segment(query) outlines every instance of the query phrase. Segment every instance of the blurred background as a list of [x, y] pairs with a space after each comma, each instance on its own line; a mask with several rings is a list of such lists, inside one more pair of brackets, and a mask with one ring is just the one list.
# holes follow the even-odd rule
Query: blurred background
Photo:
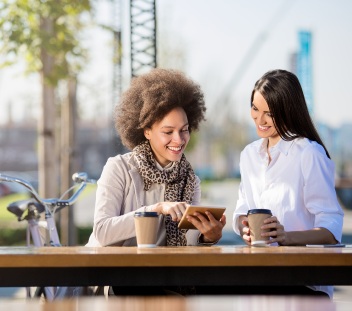
[[[250, 95], [256, 81], [267, 71], [273, 69], [284, 69], [294, 72], [300, 80], [315, 124], [336, 165], [336, 182], [338, 198], [346, 213], [343, 242], [352, 243], [352, 171], [352, 100], [349, 93], [352, 68], [352, 21], [349, 15], [352, 9], [352, 2], [347, 0], [330, 1], [326, 0], [254, 0], [248, 1], [226, 0], [70, 0], [47, 1], [39, 0], [2, 0], [0, 7], [0, 172], [22, 178], [32, 183], [43, 197], [58, 197], [71, 186], [70, 176], [75, 171], [83, 171], [97, 180], [108, 157], [128, 151], [121, 145], [113, 127], [112, 113], [121, 93], [129, 87], [131, 77], [147, 72], [154, 67], [181, 69], [202, 86], [207, 106], [207, 119], [199, 132], [193, 134], [185, 153], [202, 181], [202, 202], [206, 204], [227, 206], [228, 223], [221, 244], [239, 244], [243, 242], [231, 230], [231, 217], [236, 205], [238, 188], [240, 182], [239, 163], [240, 152], [249, 143], [257, 139], [256, 130], [250, 117]], [[91, 232], [94, 211], [95, 187], [89, 186], [74, 207], [61, 212], [57, 219], [63, 241], [67, 245], [85, 245]], [[8, 183], [0, 183], [0, 245], [25, 245], [25, 223], [19, 221], [5, 209], [8, 203], [30, 196], [23, 187]]]
[[[351, 1], [347, 0], [253, 0], [249, 1], [229, 0], [59, 0], [55, 1], [35, 0], [1, 0], [0, 8], [0, 172], [27, 180], [37, 189], [42, 197], [60, 197], [72, 184], [70, 177], [74, 171], [86, 171], [90, 177], [98, 179], [108, 157], [128, 151], [121, 145], [113, 127], [112, 113], [121, 93], [129, 87], [131, 77], [145, 73], [154, 67], [181, 69], [200, 84], [205, 94], [207, 109], [207, 119], [198, 133], [193, 133], [185, 154], [202, 181], [202, 203], [226, 206], [228, 222], [220, 245], [244, 244], [231, 228], [231, 218], [236, 205], [240, 180], [239, 165], [240, 152], [249, 143], [257, 139], [256, 130], [250, 117], [250, 95], [256, 81], [267, 71], [273, 69], [286, 69], [296, 74], [301, 82], [311, 114], [318, 130], [336, 165], [336, 189], [340, 203], [346, 213], [342, 243], [352, 243], [352, 102], [350, 95], [352, 38]], [[62, 244], [71, 245], [85, 245], [92, 230], [96, 186], [89, 186], [72, 208], [62, 210], [57, 218]], [[8, 203], [30, 197], [22, 186], [0, 182], [0, 246], [25, 245], [26, 222], [18, 222], [6, 209]], [[17, 295], [15, 289], [0, 291], [0, 295]]]

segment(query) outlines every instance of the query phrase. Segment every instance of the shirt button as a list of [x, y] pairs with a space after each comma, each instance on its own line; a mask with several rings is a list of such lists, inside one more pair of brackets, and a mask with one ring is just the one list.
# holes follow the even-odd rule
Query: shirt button
[[267, 187], [270, 187], [270, 184], [267, 184]]

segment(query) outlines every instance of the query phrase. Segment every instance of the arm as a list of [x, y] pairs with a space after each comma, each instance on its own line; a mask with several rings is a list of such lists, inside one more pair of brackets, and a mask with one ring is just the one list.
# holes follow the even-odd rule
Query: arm
[[[237, 202], [236, 209], [233, 216], [233, 228], [236, 233], [241, 236], [246, 244], [249, 245], [251, 244], [249, 231], [247, 214], [249, 209], [246, 198], [245, 188], [242, 180], [239, 187], [239, 198]], [[241, 176], [245, 176], [242, 173], [241, 162], [240, 165]]]
[[276, 243], [276, 242], [283, 246], [301, 246], [309, 244], [322, 245], [331, 245], [339, 243], [334, 236], [328, 229], [324, 228], [315, 228], [310, 230], [298, 231], [291, 231], [287, 232], [284, 230], [284, 226], [280, 224], [276, 217], [272, 217], [265, 220], [264, 223], [269, 225], [264, 225], [261, 229], [266, 229], [270, 228], [274, 230], [266, 233], [262, 233], [262, 236], [270, 236], [274, 238], [266, 242], [267, 244]]
[[324, 228], [314, 228], [314, 229], [303, 231], [298, 231], [286, 232], [286, 241], [283, 245], [297, 245], [318, 244], [337, 244], [338, 242], [334, 237], [333, 235], [328, 229]]
[[96, 197], [95, 212], [94, 218], [93, 233], [97, 241], [103, 246], [112, 245], [122, 241], [126, 240], [135, 236], [134, 213], [140, 211], [145, 211], [145, 207], [140, 208], [135, 211], [121, 215], [121, 210], [124, 199], [124, 193], [128, 190], [131, 185], [129, 181], [125, 179], [125, 175], [127, 174], [115, 159], [109, 159], [104, 167], [101, 177], [98, 181], [98, 185]]
[[[187, 219], [199, 230], [189, 230], [186, 234], [187, 241], [187, 245], [213, 245], [217, 243], [221, 239], [222, 235], [222, 230], [226, 223], [226, 218], [224, 214], [219, 222], [214, 218], [212, 214], [208, 212], [206, 212], [208, 219], [199, 213], [195, 212], [194, 216], [188, 216]], [[192, 205], [196, 205], [200, 204], [201, 194], [200, 181], [198, 177], [196, 177], [196, 183], [195, 192]]]
[[242, 238], [247, 245], [251, 245], [251, 241], [250, 232], [248, 224], [248, 219], [246, 215], [240, 215], [238, 218], [238, 229]]
[[273, 228], [274, 231], [266, 233], [265, 236], [278, 236], [268, 242], [270, 243], [277, 242], [281, 245], [334, 244], [341, 242], [343, 218], [344, 214], [337, 200], [334, 185], [334, 163], [326, 157], [325, 150], [319, 145], [313, 144], [304, 150], [302, 157], [302, 174], [304, 178], [304, 182], [303, 193], [305, 205], [308, 210], [314, 217], [314, 228], [310, 230], [285, 232], [284, 226], [279, 223], [275, 216], [264, 221], [269, 224], [261, 228]]

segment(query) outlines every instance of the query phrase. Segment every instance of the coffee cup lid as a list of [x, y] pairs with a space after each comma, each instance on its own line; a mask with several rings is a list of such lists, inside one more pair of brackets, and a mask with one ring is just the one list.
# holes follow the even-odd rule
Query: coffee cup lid
[[252, 209], [248, 211], [247, 216], [251, 214], [268, 214], [272, 215], [271, 210], [267, 209]]
[[156, 212], [136, 212], [134, 217], [157, 217], [160, 215]]

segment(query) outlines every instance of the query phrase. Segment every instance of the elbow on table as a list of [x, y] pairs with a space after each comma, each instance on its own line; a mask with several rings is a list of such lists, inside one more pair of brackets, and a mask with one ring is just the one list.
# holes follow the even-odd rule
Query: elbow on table
[[102, 247], [108, 246], [109, 244], [107, 240], [107, 235], [106, 222], [102, 220], [101, 221], [94, 223], [94, 226], [93, 231], [95, 239], [97, 240]]

